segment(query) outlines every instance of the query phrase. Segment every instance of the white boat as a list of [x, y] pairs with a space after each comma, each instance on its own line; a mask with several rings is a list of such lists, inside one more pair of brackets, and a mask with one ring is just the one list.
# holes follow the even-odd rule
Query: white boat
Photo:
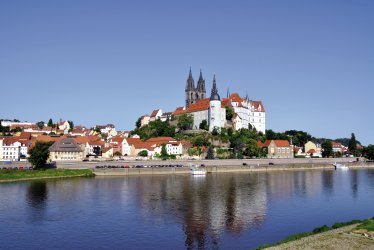
[[336, 162], [332, 165], [335, 167], [335, 170], [348, 170], [349, 168], [343, 164], [337, 163]]
[[190, 168], [191, 174], [194, 175], [206, 175], [207, 171], [206, 171], [205, 167], [203, 167], [196, 165], [191, 165]]

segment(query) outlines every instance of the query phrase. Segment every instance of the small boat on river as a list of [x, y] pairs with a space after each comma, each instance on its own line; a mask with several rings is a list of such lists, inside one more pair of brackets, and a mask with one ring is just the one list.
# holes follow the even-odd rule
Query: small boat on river
[[335, 167], [335, 170], [349, 170], [349, 168], [343, 164], [337, 163], [336, 162], [332, 165]]
[[190, 168], [191, 174], [194, 175], [206, 175], [207, 172], [205, 167], [196, 165], [191, 165]]

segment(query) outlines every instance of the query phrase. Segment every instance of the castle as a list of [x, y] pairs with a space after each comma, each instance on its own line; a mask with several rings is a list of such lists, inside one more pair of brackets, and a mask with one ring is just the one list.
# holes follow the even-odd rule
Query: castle
[[[213, 81], [210, 98], [206, 97], [205, 79], [203, 78], [201, 70], [196, 88], [192, 73], [191, 67], [189, 73], [186, 83], [185, 92], [185, 106], [176, 108], [176, 110], [172, 112], [167, 112], [163, 113], [161, 109], [154, 110], [150, 116], [146, 115], [142, 117], [141, 122], [142, 126], [143, 126], [156, 119], [167, 120], [172, 116], [177, 117], [186, 114], [193, 115], [193, 124], [192, 129], [200, 129], [204, 120], [208, 125], [209, 131], [213, 131], [214, 128], [226, 128], [230, 127], [236, 130], [243, 128], [253, 128], [260, 132], [265, 133], [265, 118], [266, 120], [265, 109], [261, 101], [254, 101], [249, 99], [247, 94], [245, 98], [243, 98], [237, 93], [229, 94], [228, 92], [226, 98], [221, 98], [218, 92], [217, 84], [215, 74], [213, 77]], [[232, 108], [234, 114], [230, 120], [227, 120], [226, 113], [227, 108]]]

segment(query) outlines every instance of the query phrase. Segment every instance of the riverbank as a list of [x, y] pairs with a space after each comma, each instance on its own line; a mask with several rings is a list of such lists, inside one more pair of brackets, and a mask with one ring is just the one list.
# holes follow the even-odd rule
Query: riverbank
[[282, 241], [269, 246], [263, 246], [256, 249], [258, 250], [262, 249], [273, 250], [300, 249], [374, 249], [374, 219], [362, 220], [364, 221], [355, 220], [350, 222], [334, 224], [331, 228], [325, 225], [315, 229], [311, 232], [297, 234], [288, 237]]
[[34, 180], [43, 179], [60, 178], [83, 177], [91, 177], [95, 175], [92, 170], [88, 169], [56, 169], [34, 170], [15, 170], [0, 170], [0, 182], [12, 182], [17, 181]]
[[[321, 163], [317, 164], [313, 163], [308, 164], [306, 163], [301, 163], [297, 164], [285, 164], [263, 165], [251, 165], [227, 166], [223, 165], [217, 166], [205, 166], [208, 174], [223, 173], [251, 172], [267, 172], [282, 171], [325, 170], [333, 170], [336, 168], [330, 163]], [[98, 176], [117, 176], [140, 175], [160, 175], [167, 174], [171, 175], [178, 174], [190, 174], [190, 170], [189, 167], [158, 167], [156, 164], [156, 167], [152, 167], [152, 165], [145, 165], [148, 167], [138, 168], [106, 168], [94, 169], [94, 173]], [[374, 168], [374, 163], [355, 162], [351, 163], [345, 163], [350, 169], [369, 168]]]

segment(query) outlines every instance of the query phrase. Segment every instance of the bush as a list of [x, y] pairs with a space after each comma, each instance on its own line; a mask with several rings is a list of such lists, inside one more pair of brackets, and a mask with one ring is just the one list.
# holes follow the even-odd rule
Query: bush
[[326, 225], [321, 226], [323, 227], [318, 227], [313, 230], [312, 232], [315, 233], [319, 233], [324, 232], [332, 229]]

